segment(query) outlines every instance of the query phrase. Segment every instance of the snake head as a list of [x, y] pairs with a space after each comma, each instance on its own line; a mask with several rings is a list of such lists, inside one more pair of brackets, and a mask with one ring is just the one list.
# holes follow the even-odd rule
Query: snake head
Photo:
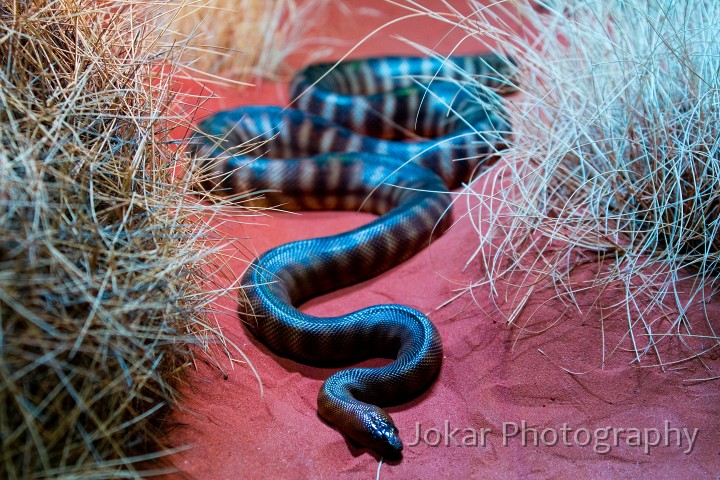
[[400, 456], [403, 446], [398, 436], [398, 431], [389, 415], [383, 410], [377, 406], [359, 401], [349, 395], [339, 396], [335, 394], [331, 380], [336, 376], [332, 376], [320, 390], [318, 396], [318, 414], [329, 423], [333, 425], [355, 443], [371, 449], [386, 458], [396, 458]]
[[384, 457], [393, 458], [399, 457], [403, 448], [402, 443], [398, 436], [398, 431], [391, 419], [383, 410], [378, 408], [366, 413], [365, 418], [366, 429], [368, 437], [366, 445], [374, 450]]

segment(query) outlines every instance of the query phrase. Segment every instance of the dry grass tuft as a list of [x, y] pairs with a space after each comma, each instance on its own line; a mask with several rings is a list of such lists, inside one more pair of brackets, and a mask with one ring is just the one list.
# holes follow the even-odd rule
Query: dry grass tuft
[[[244, 80], [260, 77], [275, 79], [286, 76], [291, 70], [284, 62], [287, 56], [311, 45], [313, 53], [306, 55], [309, 62], [316, 55], [323, 55], [321, 40], [308, 38], [307, 33], [330, 4], [329, 0], [184, 0], [182, 8], [171, 7], [174, 13], [163, 17], [163, 23], [167, 24], [167, 39], [171, 41], [179, 39], [186, 44], [187, 58], [193, 69], [205, 75], [219, 75]], [[324, 42], [333, 42], [327, 38]]]
[[216, 293], [211, 281], [217, 273], [219, 240], [205, 219], [217, 213], [222, 204], [203, 204], [188, 194], [189, 187], [199, 181], [202, 173], [188, 168], [168, 135], [174, 127], [189, 125], [189, 111], [175, 93], [178, 51], [159, 44], [158, 13], [167, 11], [166, 1], [13, 0], [0, 5], [0, 356], [0, 478], [123, 478], [140, 476], [137, 463], [161, 454], [154, 423], [177, 397], [173, 387], [182, 369], [193, 359], [191, 348], [225, 341], [205, 312]]
[[[479, 248], [475, 259], [487, 272], [479, 284], [490, 284], [494, 293], [516, 307], [507, 317], [512, 323], [533, 291], [550, 288], [558, 300], [581, 316], [589, 311], [577, 299], [595, 295], [591, 308], [600, 308], [606, 317], [618, 313], [627, 317], [627, 336], [621, 341], [633, 351], [636, 360], [668, 366], [718, 349], [720, 323], [707, 311], [707, 302], [717, 294], [720, 248], [720, 3], [706, 0], [612, 0], [520, 1], [472, 2], [474, 13], [457, 12], [447, 3], [447, 12], [432, 12], [415, 4], [410, 6], [467, 32], [468, 36], [518, 59], [518, 96], [507, 104], [516, 143], [503, 156], [503, 170], [486, 173], [467, 193], [476, 200], [476, 213], [487, 224], [479, 234]], [[481, 194], [483, 182], [501, 180], [503, 188]], [[519, 34], [507, 29], [514, 22], [522, 26]]]

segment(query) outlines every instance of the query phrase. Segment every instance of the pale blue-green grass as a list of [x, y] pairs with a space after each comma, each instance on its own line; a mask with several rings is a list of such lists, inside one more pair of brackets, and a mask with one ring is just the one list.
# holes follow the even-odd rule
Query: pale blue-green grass
[[[470, 219], [478, 230], [478, 249], [469, 263], [480, 264], [484, 273], [473, 287], [488, 284], [499, 304], [513, 306], [505, 309], [508, 321], [516, 325], [520, 314], [535, 294], [546, 298], [548, 289], [557, 307], [578, 318], [600, 309], [603, 321], [625, 321], [627, 333], [622, 339], [603, 338], [601, 366], [618, 349], [629, 349], [637, 363], [675, 368], [685, 359], [703, 360], [717, 350], [719, 322], [709, 311], [707, 302], [715, 296], [720, 265], [720, 150], [720, 3], [704, 0], [587, 0], [471, 2], [465, 10], [448, 1], [441, 11], [431, 11], [419, 1], [394, 2], [431, 16], [466, 35], [466, 42], [478, 42], [518, 59], [518, 71], [514, 80], [520, 93], [506, 103], [515, 134], [513, 145], [504, 153], [497, 168], [483, 175], [464, 192], [471, 208]], [[708, 368], [707, 379], [718, 375]]]

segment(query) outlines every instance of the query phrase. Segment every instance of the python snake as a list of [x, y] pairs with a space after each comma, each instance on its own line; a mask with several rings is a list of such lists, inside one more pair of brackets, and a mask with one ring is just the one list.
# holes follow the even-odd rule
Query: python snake
[[[369, 358], [395, 358], [390, 364], [379, 368], [349, 368], [327, 378], [318, 395], [319, 415], [356, 442], [388, 457], [399, 455], [403, 447], [392, 419], [379, 407], [407, 402], [427, 389], [438, 374], [443, 357], [439, 332], [423, 313], [403, 305], [376, 305], [345, 315], [329, 318], [312, 317], [297, 308], [309, 298], [371, 278], [400, 263], [426, 247], [434, 231], [441, 233], [449, 226], [451, 198], [447, 191], [468, 179], [478, 166], [503, 146], [510, 127], [501, 115], [500, 98], [477, 84], [500, 88], [509, 66], [506, 59], [488, 55], [439, 59], [419, 57], [382, 57], [312, 65], [297, 73], [290, 86], [295, 108], [248, 106], [221, 112], [203, 121], [193, 142], [196, 155], [211, 159], [209, 187], [216, 191], [238, 194], [252, 190], [265, 192], [265, 201], [289, 210], [336, 209], [372, 212], [380, 217], [354, 230], [328, 237], [292, 242], [270, 250], [253, 261], [241, 279], [241, 319], [254, 336], [276, 353], [302, 363], [330, 365], [347, 364]], [[247, 143], [257, 146], [248, 152]]]

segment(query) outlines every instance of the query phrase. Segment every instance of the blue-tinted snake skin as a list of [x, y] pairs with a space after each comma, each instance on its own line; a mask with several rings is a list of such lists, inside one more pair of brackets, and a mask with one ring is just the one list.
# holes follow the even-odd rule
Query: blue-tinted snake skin
[[[346, 233], [323, 238], [292, 242], [268, 251], [255, 260], [243, 276], [240, 315], [255, 337], [279, 355], [310, 364], [346, 364], [373, 357], [394, 358], [391, 364], [378, 368], [353, 368], [337, 372], [325, 382], [318, 396], [319, 415], [352, 439], [384, 456], [397, 456], [403, 447], [390, 416], [378, 406], [406, 402], [426, 390], [439, 372], [442, 359], [441, 340], [437, 330], [423, 313], [403, 305], [379, 305], [330, 319], [303, 314], [296, 306], [311, 297], [371, 278], [400, 263], [427, 246], [433, 232], [440, 234], [450, 225], [448, 190], [467, 180], [480, 164], [502, 147], [510, 128], [500, 114], [499, 96], [477, 89], [477, 83], [499, 87], [508, 62], [495, 56], [471, 56], [445, 60], [415, 57], [391, 57], [344, 61], [325, 76], [332, 64], [309, 65], [291, 82], [291, 99], [300, 95], [291, 109], [255, 105], [219, 113], [199, 124], [203, 134], [193, 140], [197, 152], [212, 157], [210, 188], [235, 194], [264, 190], [267, 203], [295, 210], [320, 209], [362, 210], [380, 215], [376, 220]], [[249, 152], [238, 146], [247, 142], [261, 145]]]

